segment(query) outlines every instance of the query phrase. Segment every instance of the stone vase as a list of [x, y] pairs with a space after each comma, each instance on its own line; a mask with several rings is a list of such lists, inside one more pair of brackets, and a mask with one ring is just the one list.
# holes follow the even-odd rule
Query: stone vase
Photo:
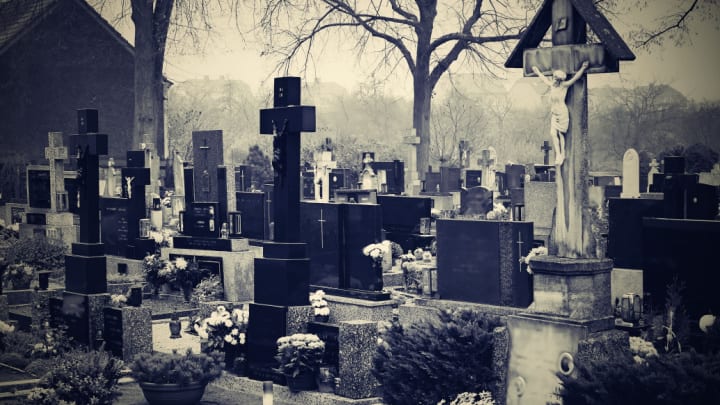
[[193, 383], [183, 386], [176, 384], [159, 384], [144, 382], [138, 382], [149, 405], [193, 405], [199, 403], [203, 396], [207, 384], [201, 382]]

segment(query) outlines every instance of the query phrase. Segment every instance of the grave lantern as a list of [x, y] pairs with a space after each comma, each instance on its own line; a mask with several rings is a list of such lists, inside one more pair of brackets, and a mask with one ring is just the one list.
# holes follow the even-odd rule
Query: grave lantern
[[241, 212], [235, 211], [228, 213], [229, 217], [230, 224], [230, 228], [229, 232], [231, 237], [240, 237], [242, 233], [242, 216]]
[[623, 295], [621, 302], [621, 317], [623, 321], [634, 324], [638, 323], [641, 317], [642, 313], [642, 300], [638, 294], [631, 293], [627, 293]]
[[139, 220], [140, 228], [140, 235], [138, 235], [142, 238], [149, 238], [150, 234], [151, 227], [151, 223], [150, 219], [149, 219], [144, 218]]
[[57, 211], [60, 212], [64, 212], [68, 210], [68, 193], [65, 191], [59, 191], [61, 192], [56, 192], [56, 203]]

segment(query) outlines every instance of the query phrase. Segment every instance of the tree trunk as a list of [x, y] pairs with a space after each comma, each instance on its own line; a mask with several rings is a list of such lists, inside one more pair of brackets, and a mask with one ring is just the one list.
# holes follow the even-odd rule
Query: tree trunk
[[430, 159], [430, 119], [432, 90], [430, 80], [430, 55], [429, 50], [435, 13], [434, 8], [431, 7], [425, 10], [421, 10], [421, 25], [416, 30], [418, 41], [416, 50], [415, 67], [413, 73], [413, 125], [416, 131], [416, 136], [420, 137], [420, 142], [417, 146], [416, 151], [417, 158], [416, 163], [419, 179], [424, 182]]
[[132, 0], [132, 18], [135, 29], [135, 54], [134, 77], [134, 98], [135, 104], [133, 134], [133, 148], [139, 148], [140, 143], [155, 143], [158, 110], [156, 105], [158, 98], [155, 93], [156, 89], [154, 69], [156, 65], [155, 59], [156, 55], [153, 33], [153, 0]]

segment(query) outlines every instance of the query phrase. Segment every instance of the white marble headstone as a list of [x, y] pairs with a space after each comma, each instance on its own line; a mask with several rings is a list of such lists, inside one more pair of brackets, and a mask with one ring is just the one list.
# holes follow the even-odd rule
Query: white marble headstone
[[621, 198], [640, 198], [639, 172], [639, 157], [638, 152], [634, 149], [630, 148], [624, 154], [623, 159], [622, 174], [623, 174]]

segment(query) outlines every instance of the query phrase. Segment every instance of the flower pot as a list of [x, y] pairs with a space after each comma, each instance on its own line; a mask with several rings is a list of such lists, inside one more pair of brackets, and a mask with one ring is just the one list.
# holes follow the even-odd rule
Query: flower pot
[[320, 322], [327, 323], [329, 320], [329, 315], [315, 315], [315, 322]]
[[318, 387], [318, 391], [324, 393], [334, 393], [335, 389], [335, 376], [331, 367], [323, 366], [318, 368], [318, 372], [316, 378], [316, 382]]
[[315, 372], [307, 370], [300, 373], [295, 377], [291, 375], [285, 375], [288, 389], [293, 392], [297, 392], [305, 390], [313, 390], [317, 388], [315, 377]]
[[138, 382], [149, 405], [193, 405], [199, 403], [204, 394], [207, 383], [203, 382], [192, 383], [186, 386], [181, 386], [178, 384], [160, 384], [145, 382]]

